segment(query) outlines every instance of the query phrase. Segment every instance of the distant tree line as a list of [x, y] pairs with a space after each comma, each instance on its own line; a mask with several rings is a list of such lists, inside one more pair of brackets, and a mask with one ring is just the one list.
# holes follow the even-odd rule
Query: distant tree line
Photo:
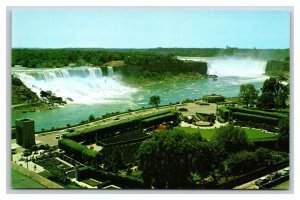
[[23, 67], [40, 68], [48, 68], [61, 67], [68, 66], [71, 62], [79, 66], [82, 65], [86, 65], [87, 63], [99, 66], [104, 65], [102, 64], [114, 60], [123, 60], [129, 53], [120, 52], [114, 51], [96, 50], [80, 49], [12, 49], [12, 66], [18, 65], [22, 65]]
[[[12, 48], [12, 66], [17, 65], [21, 65], [25, 67], [31, 67], [35, 68], [42, 67], [62, 67], [68, 65], [69, 63], [84, 64], [89, 63], [95, 65], [101, 65], [104, 63], [114, 60], [126, 60], [130, 65], [141, 64], [153, 64], [174, 63], [178, 62], [174, 59], [174, 55], [179, 56], [198, 56], [202, 57], [225, 56], [244, 56], [272, 60], [270, 59], [278, 60], [289, 61], [289, 49], [249, 49], [227, 48], [226, 49], [220, 48], [164, 48], [142, 49], [122, 49], [80, 48], [50, 49], [46, 49]], [[153, 55], [156, 58], [153, 60]]]

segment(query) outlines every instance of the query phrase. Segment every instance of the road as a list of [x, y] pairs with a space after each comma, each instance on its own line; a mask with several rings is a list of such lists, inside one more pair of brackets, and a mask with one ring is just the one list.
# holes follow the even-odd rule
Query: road
[[[266, 177], [270, 174], [267, 174], [259, 178], [257, 178], [251, 181], [235, 187], [232, 189], [239, 189], [237, 190], [242, 189], [259, 189], [259, 185], [258, 187], [255, 183], [256, 180], [263, 178], [268, 178]], [[277, 170], [275, 171], [279, 171], [285, 169], [284, 167], [283, 169]]]
[[[173, 108], [175, 108], [175, 105], [171, 105], [169, 106], [165, 106], [156, 108], [152, 108], [136, 111], [129, 112], [118, 115], [104, 119], [99, 120], [87, 123], [87, 124], [80, 125], [72, 127], [66, 127], [60, 130], [48, 131], [49, 132], [40, 133], [35, 135], [36, 143], [40, 145], [43, 144], [47, 144], [52, 146], [54, 145], [58, 145], [58, 139], [54, 138], [57, 134], [61, 135], [69, 132], [67, 131], [71, 129], [78, 131], [84, 130], [84, 129], [101, 125], [109, 124], [117, 121], [124, 120], [152, 113]], [[195, 115], [196, 112], [207, 113], [215, 113], [216, 111], [216, 104], [211, 104], [207, 106], [201, 106], [194, 103], [186, 103], [188, 104], [180, 105], [176, 105], [176, 109], [184, 107], [188, 109], [188, 111], [186, 112], [182, 112], [183, 115]], [[15, 143], [15, 138], [13, 141], [12, 139], [12, 144]]]
[[[57, 145], [58, 143], [58, 139], [55, 139], [56, 134], [62, 135], [63, 134], [67, 133], [69, 129], [74, 129], [75, 131], [79, 131], [83, 130], [87, 128], [94, 127], [99, 125], [103, 125], [112, 123], [117, 121], [129, 119], [148, 114], [153, 113], [164, 110], [168, 110], [169, 109], [174, 108], [174, 105], [170, 106], [167, 106], [142, 110], [129, 112], [111, 117], [104, 119], [91, 122], [86, 124], [80, 125], [73, 127], [67, 127], [63, 129], [59, 130], [46, 132], [37, 134], [35, 135], [36, 143], [39, 144]], [[14, 141], [16, 140], [12, 140], [12, 142]], [[118, 120], [115, 119], [119, 118], [118, 119]]]

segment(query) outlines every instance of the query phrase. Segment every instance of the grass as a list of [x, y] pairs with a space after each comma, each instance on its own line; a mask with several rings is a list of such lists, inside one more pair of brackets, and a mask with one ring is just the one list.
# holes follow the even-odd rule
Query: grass
[[30, 189], [37, 188], [41, 189], [42, 188], [46, 188], [46, 187], [40, 184], [34, 180], [29, 177], [26, 176], [12, 169], [11, 174], [11, 186], [12, 188], [23, 189]]
[[82, 182], [83, 182], [89, 185], [94, 187], [101, 183], [101, 182], [98, 181], [94, 179], [89, 178], [89, 179], [82, 180]]
[[[255, 129], [246, 128], [242, 128], [245, 132], [250, 140], [253, 141], [265, 141], [276, 140], [277, 138], [277, 136], [271, 133], [263, 132], [259, 130]], [[188, 133], [189, 133], [193, 134], [201, 132], [200, 133], [204, 139], [210, 140], [213, 136], [215, 133], [216, 129], [212, 128], [213, 129], [198, 129], [186, 127], [177, 127], [176, 129], [182, 130]]]
[[286, 181], [282, 183], [271, 188], [272, 189], [279, 189], [277, 190], [289, 189], [289, 181]]

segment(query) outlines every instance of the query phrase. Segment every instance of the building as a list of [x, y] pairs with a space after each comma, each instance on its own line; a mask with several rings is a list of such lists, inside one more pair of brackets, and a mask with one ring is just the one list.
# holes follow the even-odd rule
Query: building
[[15, 125], [16, 123], [16, 140], [17, 144], [25, 148], [31, 148], [34, 144], [35, 146], [35, 138], [34, 121], [31, 119], [17, 119]]
[[225, 98], [221, 95], [211, 94], [213, 95], [209, 95], [203, 96], [203, 101], [210, 103], [214, 103], [223, 102], [225, 101]]

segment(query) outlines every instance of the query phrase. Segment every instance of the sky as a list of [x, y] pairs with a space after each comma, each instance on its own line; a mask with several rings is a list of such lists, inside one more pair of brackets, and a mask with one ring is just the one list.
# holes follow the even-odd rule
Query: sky
[[210, 10], [191, 8], [104, 8], [68, 9], [17, 9], [12, 11], [12, 47], [17, 48], [134, 48], [154, 48], [158, 47], [199, 48], [225, 48], [226, 46], [242, 48], [258, 48], [263, 49], [286, 48], [290, 48], [290, 12], [286, 10]]

